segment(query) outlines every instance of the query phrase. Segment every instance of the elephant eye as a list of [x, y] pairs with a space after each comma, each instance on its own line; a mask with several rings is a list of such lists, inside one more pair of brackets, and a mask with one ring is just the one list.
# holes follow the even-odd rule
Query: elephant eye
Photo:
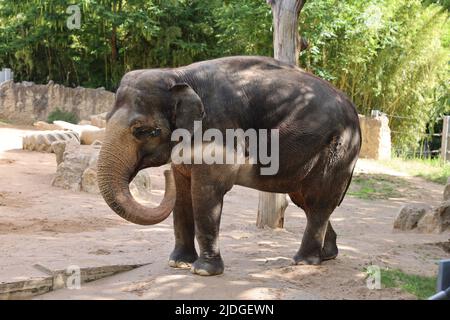
[[161, 135], [161, 130], [160, 128], [156, 128], [141, 126], [143, 127], [139, 127], [135, 128], [134, 127], [133, 134], [136, 138], [141, 139], [151, 137], [157, 137]]

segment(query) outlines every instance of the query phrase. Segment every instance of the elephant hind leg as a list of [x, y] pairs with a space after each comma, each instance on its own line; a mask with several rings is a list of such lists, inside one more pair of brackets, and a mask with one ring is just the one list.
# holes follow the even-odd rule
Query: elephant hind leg
[[318, 265], [324, 260], [334, 259], [337, 255], [336, 234], [329, 223], [329, 218], [334, 209], [334, 206], [325, 206], [321, 205], [320, 200], [308, 203], [303, 195], [299, 192], [288, 194], [294, 203], [305, 211], [307, 218], [307, 223], [299, 251], [297, 253], [294, 257], [294, 262], [297, 264]]
[[336, 241], [337, 237], [337, 236], [330, 222], [329, 220], [322, 250], [322, 259], [325, 260], [329, 260], [334, 259], [337, 257], [338, 253], [338, 249]]

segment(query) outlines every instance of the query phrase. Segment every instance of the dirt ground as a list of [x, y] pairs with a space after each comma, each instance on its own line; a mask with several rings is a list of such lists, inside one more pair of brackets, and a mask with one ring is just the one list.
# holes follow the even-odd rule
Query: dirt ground
[[[146, 227], [130, 224], [114, 214], [99, 195], [68, 191], [50, 186], [56, 170], [55, 155], [21, 150], [21, 136], [31, 128], [0, 126], [0, 283], [42, 277], [43, 273], [32, 266], [38, 263], [50, 269], [64, 269], [69, 266], [91, 267], [118, 264], [147, 264], [137, 269], [85, 284], [78, 290], [61, 289], [34, 298], [39, 299], [74, 299], [78, 298], [97, 299], [414, 299], [414, 297], [397, 289], [371, 290], [367, 288], [364, 268], [372, 264], [382, 267], [398, 268], [405, 272], [431, 276], [437, 273], [437, 261], [450, 256], [435, 244], [449, 240], [449, 234], [421, 234], [413, 232], [397, 232], [392, 229], [394, 218], [403, 203], [423, 202], [435, 205], [441, 200], [443, 187], [418, 178], [406, 177], [412, 187], [402, 192], [405, 197], [386, 200], [362, 200], [348, 195], [332, 216], [332, 223], [338, 235], [339, 257], [335, 260], [325, 262], [320, 266], [291, 266], [291, 258], [299, 248], [306, 221], [304, 213], [291, 202], [286, 212], [284, 230], [257, 229], [255, 225], [258, 195], [258, 191], [236, 186], [227, 194], [224, 205], [220, 239], [222, 255], [225, 261], [225, 274], [214, 277], [193, 276], [188, 270], [172, 269], [166, 264], [174, 242], [171, 217], [159, 225]], [[148, 203], [154, 205], [161, 199], [163, 191], [162, 168], [154, 168], [152, 179], [153, 191]], [[403, 175], [397, 172], [390, 171], [373, 161], [361, 160], [357, 166], [357, 172]]]

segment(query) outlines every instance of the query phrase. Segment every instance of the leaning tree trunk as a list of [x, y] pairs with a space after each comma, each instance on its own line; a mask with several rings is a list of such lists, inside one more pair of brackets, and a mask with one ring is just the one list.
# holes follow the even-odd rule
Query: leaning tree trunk
[[[274, 55], [275, 59], [294, 65], [298, 65], [298, 59], [300, 51], [305, 45], [301, 43], [298, 31], [298, 21], [300, 12], [306, 0], [266, 0], [272, 7], [274, 35], [273, 33], [274, 42]], [[285, 194], [272, 193], [264, 192], [260, 192], [259, 197], [259, 204], [257, 220], [257, 226], [261, 228], [267, 226], [273, 228], [282, 228], [284, 223], [284, 212], [288, 205], [288, 202]]]

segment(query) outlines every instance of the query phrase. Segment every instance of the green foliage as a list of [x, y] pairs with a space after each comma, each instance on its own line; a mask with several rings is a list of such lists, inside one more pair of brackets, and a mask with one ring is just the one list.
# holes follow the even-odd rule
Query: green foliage
[[368, 115], [372, 109], [378, 109], [390, 115], [402, 117], [391, 117], [390, 125], [393, 130], [393, 143], [396, 150], [404, 150], [413, 148], [423, 136], [428, 123], [444, 113], [450, 111], [447, 88], [449, 71], [447, 64], [449, 48], [442, 43], [448, 35], [448, 12], [436, 5], [423, 6], [420, 0], [345, 1], [324, 0], [311, 2], [305, 8], [302, 20], [303, 33], [311, 42], [311, 49], [301, 56], [302, 64], [309, 70], [331, 81], [338, 87], [347, 93], [355, 103], [360, 113]]
[[[174, 67], [201, 60], [223, 56], [243, 54], [273, 55], [271, 8], [262, 0], [78, 0], [82, 13], [81, 29], [69, 30], [66, 26], [66, 8], [74, 2], [66, 0], [0, 0], [0, 66], [14, 68], [16, 80], [28, 80], [43, 84], [50, 79], [69, 86], [104, 87], [113, 91], [126, 71], [142, 68]], [[410, 150], [417, 146], [427, 128], [433, 128], [435, 119], [450, 111], [448, 84], [449, 74], [448, 59], [450, 51], [450, 37], [448, 16], [449, 0], [313, 0], [306, 3], [301, 15], [300, 31], [309, 41], [311, 47], [300, 55], [300, 63], [302, 67], [332, 82], [354, 101], [360, 113], [369, 114], [371, 109], [378, 109], [389, 114], [408, 118], [392, 118], [393, 140], [395, 150]]]
[[450, 176], [450, 164], [443, 161], [439, 158], [429, 159], [407, 159], [395, 158], [388, 161], [382, 161], [382, 164], [386, 166], [402, 172], [404, 172], [412, 176], [416, 176], [421, 177], [429, 181], [437, 183], [444, 185], [447, 183], [447, 180]]
[[49, 114], [47, 120], [48, 123], [52, 123], [56, 120], [60, 120], [75, 124], [79, 122], [78, 116], [71, 112], [65, 111], [64, 111], [58, 108], [57, 108]]
[[216, 21], [218, 45], [222, 48], [221, 55], [252, 55], [273, 56], [272, 16], [270, 6], [266, 5], [265, 1], [253, 0], [242, 0], [238, 1], [235, 0], [231, 1], [225, 1], [213, 11], [214, 19]]
[[177, 66], [208, 58], [219, 52], [214, 46], [216, 42], [212, 11], [221, 1], [181, 0], [177, 1], [157, 0], [85, 0], [79, 1], [82, 16], [81, 29], [69, 30], [66, 26], [66, 9], [73, 1], [61, 0], [28, 0], [24, 1], [0, 0], [0, 65], [13, 67], [17, 80], [29, 80], [40, 83], [50, 80], [70, 86], [103, 87], [114, 90], [125, 72], [133, 69], [144, 68]]
[[384, 287], [389, 288], [400, 288], [405, 291], [414, 295], [419, 299], [426, 299], [434, 294], [435, 294], [437, 278], [435, 277], [429, 277], [409, 274], [405, 273], [400, 270], [392, 269], [381, 269], [381, 283]]

